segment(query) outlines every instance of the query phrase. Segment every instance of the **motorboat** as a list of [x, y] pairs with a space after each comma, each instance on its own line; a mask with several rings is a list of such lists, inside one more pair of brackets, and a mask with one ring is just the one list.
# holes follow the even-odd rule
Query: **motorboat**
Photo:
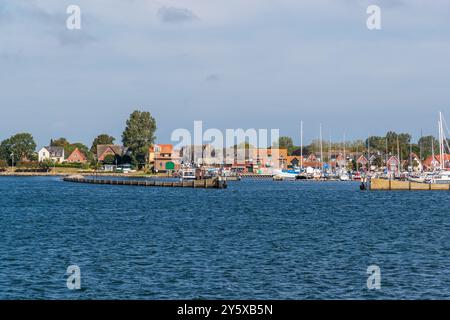
[[197, 170], [195, 169], [182, 169], [180, 173], [180, 176], [182, 180], [195, 180], [197, 176], [196, 173]]

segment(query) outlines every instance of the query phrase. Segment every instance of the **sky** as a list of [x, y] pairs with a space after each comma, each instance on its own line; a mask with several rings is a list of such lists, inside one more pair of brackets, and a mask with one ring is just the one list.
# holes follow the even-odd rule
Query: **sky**
[[[112, 134], [120, 142], [126, 119], [134, 109], [150, 111], [157, 121], [157, 142], [169, 144], [172, 131], [179, 128], [193, 129], [193, 120], [202, 120], [204, 129], [279, 128], [281, 135], [291, 136], [298, 145], [300, 141], [300, 121], [304, 122], [304, 142], [316, 139], [322, 123], [324, 138], [339, 142], [345, 133], [347, 139], [364, 139], [369, 135], [384, 135], [387, 130], [412, 133], [414, 141], [421, 134], [437, 134], [438, 111], [443, 111], [450, 121], [450, 1], [440, 0], [304, 0], [186, 0], [180, 1], [121, 0], [0, 0], [0, 141], [18, 132], [31, 132], [39, 146], [47, 145], [51, 138], [65, 137], [72, 142], [90, 143], [100, 133]], [[381, 30], [368, 30], [366, 8], [373, 3], [381, 8]], [[81, 30], [66, 29], [68, 5], [78, 5], [81, 9]]]

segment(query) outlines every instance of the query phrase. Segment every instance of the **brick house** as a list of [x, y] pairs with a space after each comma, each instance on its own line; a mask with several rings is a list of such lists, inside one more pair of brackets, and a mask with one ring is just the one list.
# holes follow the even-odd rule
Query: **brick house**
[[154, 144], [149, 149], [149, 164], [153, 166], [153, 170], [159, 172], [164, 172], [178, 170], [180, 167], [180, 155], [178, 151], [178, 154], [174, 153], [173, 146], [172, 144]]
[[251, 150], [252, 155], [250, 161], [252, 162], [253, 168], [259, 168], [263, 167], [268, 168], [277, 168], [275, 169], [283, 168], [287, 168], [287, 159], [288, 161], [287, 149], [258, 149], [256, 148]]
[[125, 155], [127, 152], [127, 148], [124, 147], [119, 145], [97, 145], [97, 158], [99, 162], [103, 162], [105, 159], [105, 157], [109, 155], [121, 157]]
[[69, 156], [66, 160], [67, 162], [74, 163], [87, 163], [88, 159], [87, 159], [86, 155], [77, 148], [69, 155]]

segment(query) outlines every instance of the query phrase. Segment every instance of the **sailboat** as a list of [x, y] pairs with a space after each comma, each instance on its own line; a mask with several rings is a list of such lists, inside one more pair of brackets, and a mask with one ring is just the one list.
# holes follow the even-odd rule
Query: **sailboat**
[[347, 164], [346, 151], [345, 147], [346, 145], [345, 138], [345, 134], [344, 132], [343, 141], [343, 152], [344, 162], [344, 166], [340, 168], [339, 172], [338, 173], [340, 182], [341, 181], [349, 181], [350, 179], [350, 177], [347, 171], [347, 167], [346, 169]]
[[[445, 152], [446, 148], [450, 150], [446, 136], [445, 137], [444, 125], [448, 132], [448, 128], [443, 117], [442, 112], [439, 112], [438, 131], [439, 129], [439, 168], [432, 176], [429, 182], [431, 183], [444, 184], [450, 184], [450, 171], [446, 169], [445, 165], [448, 160]], [[433, 155], [433, 161], [435, 159]]]
[[446, 167], [445, 163], [448, 162], [447, 156], [445, 152], [446, 148], [450, 150], [447, 139], [445, 134], [444, 127], [448, 130], [445, 120], [441, 111], [439, 113], [438, 129], [439, 135], [439, 161], [436, 161], [436, 157], [434, 147], [434, 140], [431, 141], [432, 155], [432, 159], [431, 163], [433, 170], [432, 172], [425, 172], [418, 177], [410, 176], [408, 181], [436, 184], [450, 184], [450, 171]]

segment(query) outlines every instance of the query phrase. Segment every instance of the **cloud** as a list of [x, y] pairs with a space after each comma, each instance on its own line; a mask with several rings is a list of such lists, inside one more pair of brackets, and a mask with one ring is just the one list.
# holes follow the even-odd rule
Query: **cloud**
[[97, 38], [87, 33], [85, 33], [81, 30], [70, 30], [72, 31], [65, 30], [65, 31], [58, 34], [57, 37], [58, 41], [61, 46], [76, 45], [81, 46], [89, 44], [94, 42], [98, 42]]
[[17, 51], [9, 52], [1, 52], [0, 50], [0, 60], [4, 60], [8, 62], [18, 62], [22, 60], [23, 56], [23, 51], [21, 50], [15, 50]]
[[221, 76], [220, 74], [216, 74], [214, 73], [209, 75], [205, 78], [206, 83], [207, 82], [217, 82], [221, 80]]
[[159, 8], [157, 14], [163, 23], [178, 23], [191, 22], [199, 19], [193, 12], [186, 8], [167, 7], [163, 7]]
[[[49, 35], [61, 46], [74, 45], [85, 45], [94, 42], [98, 42], [98, 38], [93, 36], [87, 28], [79, 30], [68, 30], [66, 27], [66, 21], [68, 16], [65, 10], [50, 10], [48, 6], [44, 6], [36, 2], [31, 1], [29, 2], [8, 2], [5, 4], [0, 4], [0, 22], [7, 22], [8, 27], [13, 28], [19, 32], [25, 32], [22, 21], [27, 21], [27, 24], [33, 26], [33, 32], [40, 35], [44, 34]], [[94, 18], [90, 15], [83, 15], [83, 23], [86, 18], [92, 26]]]

